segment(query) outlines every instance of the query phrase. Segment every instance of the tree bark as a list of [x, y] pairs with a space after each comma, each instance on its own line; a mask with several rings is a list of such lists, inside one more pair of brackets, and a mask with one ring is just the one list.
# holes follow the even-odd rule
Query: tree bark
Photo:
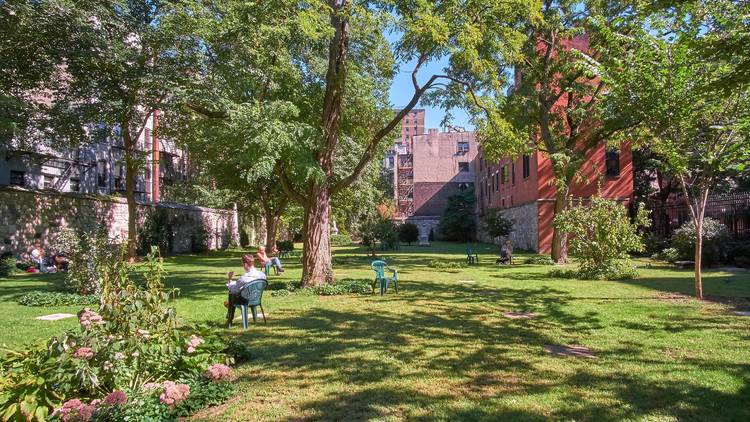
[[266, 250], [270, 252], [276, 244], [277, 235], [278, 229], [279, 217], [270, 209], [266, 207], [265, 212], [266, 233], [266, 237], [265, 244]]
[[[563, 264], [568, 262], [567, 249], [567, 233], [558, 229], [553, 227], [553, 234], [551, 256], [553, 260], [557, 263]], [[554, 218], [567, 208], [568, 196], [570, 188], [567, 187], [562, 190], [558, 189], [556, 195], [555, 199]]]
[[699, 299], [703, 299], [702, 279], [702, 248], [703, 240], [702, 227], [703, 223], [702, 219], [695, 224], [696, 228], [696, 236], [694, 260], [695, 276], [695, 287], [696, 297]]
[[122, 129], [124, 145], [125, 163], [125, 188], [128, 216], [127, 258], [132, 263], [135, 259], [137, 254], [136, 241], [137, 237], [136, 230], [136, 213], [135, 190], [135, 181], [137, 166], [134, 157], [135, 142], [132, 138], [128, 123], [124, 122], [122, 125]]
[[316, 184], [313, 188], [309, 200], [304, 208], [304, 223], [303, 227], [304, 235], [302, 265], [303, 269], [302, 280], [304, 286], [314, 286], [332, 282], [333, 278], [330, 243], [330, 228], [329, 224], [330, 214], [330, 193], [327, 187]]

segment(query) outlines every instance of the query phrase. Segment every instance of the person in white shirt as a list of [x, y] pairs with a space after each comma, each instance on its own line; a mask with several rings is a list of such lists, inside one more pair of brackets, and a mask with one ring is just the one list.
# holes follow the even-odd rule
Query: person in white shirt
[[228, 308], [227, 315], [227, 326], [231, 326], [235, 313], [235, 304], [244, 304], [245, 300], [239, 294], [242, 287], [247, 284], [255, 280], [262, 279], [266, 279], [265, 273], [255, 268], [254, 263], [254, 257], [250, 254], [245, 254], [242, 258], [245, 273], [237, 279], [233, 279], [234, 272], [231, 271], [227, 273], [227, 281], [226, 285], [229, 291], [228, 300], [223, 304]]

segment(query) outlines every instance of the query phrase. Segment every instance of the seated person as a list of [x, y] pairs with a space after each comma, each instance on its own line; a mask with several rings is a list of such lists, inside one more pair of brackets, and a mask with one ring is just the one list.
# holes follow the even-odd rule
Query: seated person
[[245, 273], [237, 279], [233, 280], [234, 273], [231, 271], [227, 273], [228, 280], [226, 284], [228, 289], [228, 299], [223, 305], [228, 308], [227, 315], [227, 327], [230, 328], [235, 315], [235, 304], [241, 305], [246, 303], [245, 299], [240, 295], [240, 291], [243, 286], [255, 280], [262, 279], [266, 279], [265, 273], [255, 268], [253, 255], [245, 254], [242, 258], [243, 266]]
[[68, 272], [69, 262], [67, 258], [64, 253], [59, 252], [53, 256], [52, 261], [57, 272]]
[[44, 273], [49, 272], [56, 272], [56, 268], [48, 262], [48, 258], [45, 256], [45, 252], [42, 246], [40, 241], [36, 241], [30, 253], [31, 259], [39, 270], [39, 271]]
[[[267, 269], [272, 266], [276, 269], [277, 273], [283, 273], [283, 269], [280, 261], [278, 257], [272, 256], [274, 257], [268, 257], [265, 251], [265, 247], [261, 246], [258, 248], [256, 256], [260, 264], [264, 266]], [[274, 251], [276, 249], [274, 245]]]
[[500, 258], [497, 259], [496, 262], [497, 265], [504, 264], [512, 264], [512, 260], [513, 248], [512, 243], [508, 239], [502, 247], [500, 253]]

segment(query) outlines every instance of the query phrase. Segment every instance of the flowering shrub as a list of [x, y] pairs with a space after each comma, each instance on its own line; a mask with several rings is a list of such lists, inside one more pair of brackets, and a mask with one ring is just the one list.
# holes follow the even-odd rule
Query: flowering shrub
[[230, 369], [228, 366], [221, 364], [214, 364], [209, 367], [206, 373], [206, 377], [212, 381], [216, 382], [217, 381], [228, 380], [230, 377]]
[[[116, 277], [103, 276], [101, 288], [102, 305], [97, 312], [87, 308], [79, 313], [79, 328], [51, 338], [47, 344], [28, 348], [24, 352], [10, 353], [0, 359], [0, 371], [4, 376], [4, 393], [0, 398], [0, 413], [10, 419], [45, 419], [53, 407], [58, 409], [55, 416], [62, 420], [87, 420], [92, 415], [107, 414], [106, 420], [120, 420], [122, 412], [134, 415], [133, 420], [140, 420], [139, 409], [145, 402], [157, 416], [169, 409], [183, 413], [190, 409], [197, 410], [198, 403], [211, 402], [223, 394], [208, 394], [208, 398], [199, 393], [193, 401], [191, 390], [204, 391], [202, 384], [211, 384], [204, 376], [211, 364], [231, 364], [234, 360], [226, 354], [227, 345], [205, 329], [191, 327], [178, 328], [174, 309], [165, 305], [173, 292], [165, 292], [163, 286], [163, 269], [161, 261], [152, 254], [143, 266], [145, 270], [145, 287], [139, 287], [129, 279], [130, 270], [121, 262], [110, 264]], [[35, 418], [25, 417], [31, 407]], [[103, 397], [102, 392], [111, 392]]]
[[120, 249], [113, 240], [109, 239], [105, 223], [99, 230], [94, 232], [76, 232], [71, 229], [63, 229], [58, 233], [53, 241], [54, 249], [65, 252], [69, 262], [69, 268], [65, 275], [64, 288], [70, 292], [85, 295], [99, 295], [104, 278], [111, 278], [117, 275], [116, 268], [112, 263], [120, 260]]

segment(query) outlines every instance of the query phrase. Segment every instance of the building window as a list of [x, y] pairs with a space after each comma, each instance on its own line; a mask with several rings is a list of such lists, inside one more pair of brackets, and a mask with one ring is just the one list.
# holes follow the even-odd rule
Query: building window
[[115, 167], [114, 182], [114, 187], [116, 191], [125, 189], [124, 183], [124, 179], [123, 175], [124, 171], [124, 167], [121, 163], [117, 163]]
[[71, 178], [69, 181], [69, 190], [72, 192], [80, 192], [80, 180], [77, 178]]
[[43, 188], [46, 189], [53, 189], [54, 185], [54, 178], [53, 176], [44, 174], [43, 177]]
[[469, 152], [469, 143], [467, 142], [458, 142], [458, 153], [461, 154], [465, 154]]
[[466, 191], [464, 190], [468, 189], [468, 184], [464, 183], [462, 183], [458, 185], [458, 189], [461, 191]]
[[614, 150], [612, 151], [606, 151], [605, 155], [606, 169], [606, 173], [607, 177], [618, 177], [620, 174], [620, 156], [619, 151]]
[[512, 185], [515, 185], [515, 178], [516, 180], [515, 171], [515, 163], [512, 163], [511, 166], [511, 181]]
[[146, 151], [148, 151], [152, 149], [152, 133], [150, 128], [145, 128], [144, 133], [144, 146]]
[[529, 177], [530, 173], [530, 156], [528, 155], [523, 155], [522, 162], [522, 167], [523, 178], [526, 179]]
[[469, 163], [467, 162], [459, 162], [458, 165], [459, 172], [468, 172], [469, 170]]
[[99, 187], [108, 187], [107, 162], [104, 160], [99, 160], [97, 163], [97, 181]]
[[508, 170], [507, 165], [504, 165], [501, 169], [501, 184], [504, 184], [508, 182]]
[[21, 171], [10, 171], [10, 183], [11, 185], [20, 186], [25, 186], [25, 172]]

